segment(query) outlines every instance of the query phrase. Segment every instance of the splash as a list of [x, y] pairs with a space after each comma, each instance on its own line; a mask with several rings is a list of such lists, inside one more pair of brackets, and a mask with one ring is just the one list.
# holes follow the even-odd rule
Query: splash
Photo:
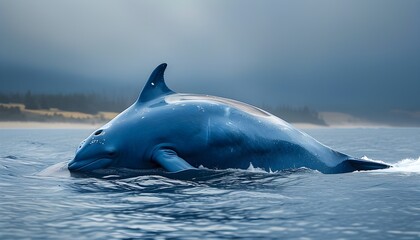
[[69, 177], [71, 176], [69, 170], [68, 172], [67, 164], [68, 162], [66, 161], [62, 161], [64, 162], [60, 162], [48, 167], [34, 175], [37, 175], [35, 176], [48, 177]]
[[263, 169], [258, 167], [254, 167], [252, 163], [250, 161], [250, 164], [247, 170], [247, 171], [257, 173], [273, 173], [270, 168], [269, 172]]
[[[409, 158], [403, 159], [397, 162], [398, 163], [390, 164], [391, 166], [392, 164], [392, 168], [385, 169], [381, 170], [376, 170], [373, 172], [387, 172], [406, 173], [419, 173], [420, 175], [420, 157], [416, 158], [418, 159]], [[368, 160], [382, 163], [386, 163], [385, 162], [378, 160], [374, 160], [365, 156], [361, 159]]]
[[248, 168], [246, 169], [229, 169], [229, 170], [241, 172], [256, 173], [272, 174], [287, 173], [287, 174], [292, 173], [303, 173], [310, 172], [319, 173], [319, 171], [311, 169], [304, 167], [295, 168], [291, 169], [279, 170], [272, 171], [271, 167], [267, 170], [264, 169], [259, 167], [254, 167], [251, 161], [250, 164]]
[[387, 163], [381, 160], [372, 159], [367, 157], [368, 156], [364, 156], [360, 158], [363, 160], [364, 160], [380, 163], [384, 164], [393, 165], [388, 163]]
[[419, 173], [420, 175], [420, 157], [416, 159], [405, 159], [401, 160], [393, 165], [393, 168], [388, 169], [388, 171], [395, 172], [417, 173]]

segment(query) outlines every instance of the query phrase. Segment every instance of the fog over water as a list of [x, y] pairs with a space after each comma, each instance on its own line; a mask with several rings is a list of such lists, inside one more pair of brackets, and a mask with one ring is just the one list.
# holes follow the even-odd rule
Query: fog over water
[[418, 91], [420, 84], [420, 31], [417, 24], [420, 20], [420, 1], [373, 1], [105, 1], [74, 1], [70, 2], [44, 1], [0, 1], [0, 71], [1, 91], [67, 92], [90, 91], [115, 92], [136, 96], [153, 68], [163, 61], [169, 64], [166, 76], [168, 85], [176, 91], [212, 94], [236, 99], [258, 105], [266, 104], [300, 106], [307, 105], [320, 111], [387, 112], [397, 109], [407, 110], [411, 112], [420, 110]]

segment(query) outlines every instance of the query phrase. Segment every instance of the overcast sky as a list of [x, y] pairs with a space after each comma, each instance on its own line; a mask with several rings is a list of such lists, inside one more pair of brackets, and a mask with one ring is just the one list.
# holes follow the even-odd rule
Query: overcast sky
[[[154, 67], [163, 62], [169, 63], [166, 75], [167, 84], [175, 91], [201, 93], [224, 96], [259, 105], [269, 103], [300, 106], [307, 105], [322, 110], [326, 109], [375, 108], [420, 110], [420, 1], [353, 0], [349, 1], [192, 1], [54, 1], [11, 1], [0, 1], [0, 64], [4, 66], [15, 65], [82, 76], [88, 79], [96, 79], [97, 83], [113, 81], [141, 87]], [[2, 87], [10, 83], [8, 79], [0, 79]]]

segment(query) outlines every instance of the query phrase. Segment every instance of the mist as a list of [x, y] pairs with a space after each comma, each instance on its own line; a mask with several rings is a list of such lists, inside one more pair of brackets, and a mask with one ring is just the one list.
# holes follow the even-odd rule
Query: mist
[[97, 91], [108, 94], [138, 95], [152, 70], [163, 61], [169, 65], [165, 76], [168, 86], [178, 92], [203, 93], [231, 98], [257, 105], [270, 105], [307, 106], [320, 111], [356, 112], [363, 114], [400, 110], [412, 112], [420, 111], [418, 92], [420, 88], [420, 20], [420, 1], [87, 1], [0, 1], [0, 70], [1, 92], [76, 92]]

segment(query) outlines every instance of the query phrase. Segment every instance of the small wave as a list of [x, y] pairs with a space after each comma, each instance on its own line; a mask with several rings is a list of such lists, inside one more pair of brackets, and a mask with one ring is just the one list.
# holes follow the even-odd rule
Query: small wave
[[251, 161], [250, 164], [248, 168], [246, 169], [240, 169], [236, 168], [226, 169], [229, 171], [238, 172], [262, 174], [280, 174], [299, 173], [306, 173], [311, 172], [320, 173], [316, 170], [311, 169], [304, 167], [294, 168], [281, 170], [277, 170], [273, 171], [270, 167], [268, 170], [263, 169], [265, 168], [255, 167], [253, 165]]
[[420, 173], [420, 157], [416, 159], [404, 159], [399, 161], [393, 165], [393, 168], [387, 169], [387, 171], [396, 172], [418, 173]]
[[420, 173], [420, 156], [416, 159], [410, 158], [403, 159], [393, 164], [386, 163], [382, 161], [378, 160], [371, 159], [365, 156], [362, 159], [376, 162], [388, 164], [392, 166], [391, 168], [379, 170], [375, 170], [374, 172], [389, 172], [408, 173]]
[[287, 173], [298, 173], [315, 172], [319, 172], [316, 170], [311, 169], [304, 167], [294, 168], [290, 169], [278, 170], [272, 171], [272, 169], [270, 167], [268, 171], [262, 168], [256, 167], [253, 166], [251, 162], [250, 165], [246, 170], [239, 169], [235, 169], [235, 170], [240, 171], [244, 171], [254, 173], [264, 173], [268, 174]]
[[362, 160], [366, 160], [374, 162], [379, 163], [385, 164], [392, 165], [392, 164], [387, 163], [381, 160], [372, 159], [366, 156], [361, 157]]
[[67, 161], [63, 161], [65, 162], [60, 162], [48, 167], [45, 169], [35, 174], [36, 176], [45, 177], [70, 177], [70, 173], [67, 168]]
[[267, 171], [263, 169], [258, 167], [254, 167], [252, 163], [250, 161], [250, 164], [247, 170], [247, 171], [257, 173], [273, 173], [271, 169], [270, 167], [269, 171]]

